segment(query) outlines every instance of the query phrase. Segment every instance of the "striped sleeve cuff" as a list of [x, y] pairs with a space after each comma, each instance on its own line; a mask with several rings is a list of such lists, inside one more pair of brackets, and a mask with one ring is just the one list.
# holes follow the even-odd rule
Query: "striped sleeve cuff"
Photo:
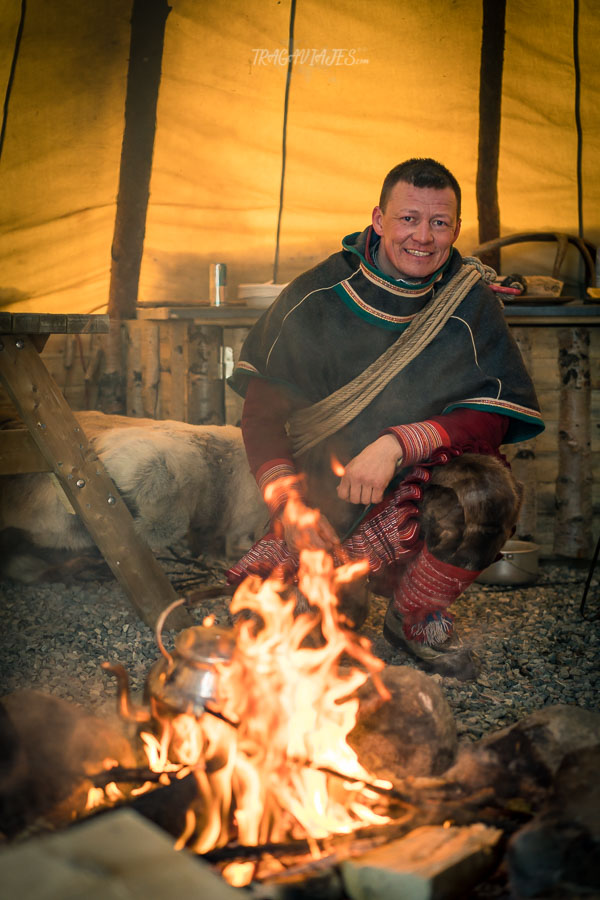
[[429, 420], [421, 422], [391, 427], [382, 432], [394, 435], [400, 444], [402, 451], [402, 458], [400, 462], [401, 466], [414, 465], [429, 459], [440, 446], [450, 446], [450, 439], [448, 434], [440, 424]]
[[303, 496], [301, 479], [291, 461], [284, 459], [266, 461], [256, 472], [256, 481], [269, 510], [272, 519], [277, 518], [283, 510], [291, 494]]

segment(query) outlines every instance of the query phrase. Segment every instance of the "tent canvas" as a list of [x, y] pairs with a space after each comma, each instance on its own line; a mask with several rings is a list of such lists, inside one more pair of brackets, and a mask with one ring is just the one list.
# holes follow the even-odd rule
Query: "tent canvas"
[[[475, 186], [478, 150], [482, 0], [430, 0], [417, 6], [393, 0], [298, 0], [294, 10], [294, 54], [286, 122], [286, 157], [277, 281], [284, 282], [339, 248], [341, 236], [367, 225], [385, 173], [403, 158], [427, 155], [440, 159], [457, 175], [464, 193], [463, 226], [458, 248], [468, 253], [479, 243]], [[290, 0], [229, 0], [225, 4], [172, 0], [166, 23], [138, 303], [148, 305], [206, 303], [210, 262], [227, 262], [233, 299], [239, 283], [269, 281], [273, 276], [280, 195]], [[5, 96], [0, 164], [2, 204], [0, 305], [9, 311], [78, 312], [107, 310], [130, 49], [132, 0], [104, 0], [98, 3], [56, 0], [0, 0], [0, 72]], [[597, 115], [600, 73], [595, 61], [600, 25], [595, 0], [576, 2], [507, 0], [498, 185], [502, 235], [528, 230], [579, 232], [577, 153], [581, 151], [581, 214], [585, 239], [600, 243], [598, 158], [600, 131]], [[549, 273], [554, 252], [550, 245], [503, 250], [503, 270]], [[583, 140], [578, 148], [575, 107], [577, 85]], [[574, 12], [578, 17], [576, 58], [573, 37]]]

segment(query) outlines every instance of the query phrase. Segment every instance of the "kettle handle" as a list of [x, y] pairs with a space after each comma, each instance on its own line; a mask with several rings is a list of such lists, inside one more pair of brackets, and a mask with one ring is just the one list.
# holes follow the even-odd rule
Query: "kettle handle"
[[161, 653], [167, 661], [168, 665], [167, 671], [169, 674], [174, 665], [172, 656], [166, 649], [162, 640], [162, 631], [166, 619], [173, 610], [183, 604], [188, 599], [184, 596], [177, 599], [170, 604], [162, 611], [157, 620], [155, 630], [156, 642]]
[[167, 661], [168, 665], [168, 671], [169, 673], [174, 665], [172, 657], [164, 646], [162, 639], [162, 630], [167, 617], [173, 610], [187, 601], [193, 606], [199, 604], [208, 598], [220, 596], [232, 596], [235, 592], [235, 587], [230, 585], [223, 586], [219, 585], [211, 585], [191, 592], [179, 598], [171, 603], [162, 611], [157, 620], [155, 628], [156, 641], [160, 651]]

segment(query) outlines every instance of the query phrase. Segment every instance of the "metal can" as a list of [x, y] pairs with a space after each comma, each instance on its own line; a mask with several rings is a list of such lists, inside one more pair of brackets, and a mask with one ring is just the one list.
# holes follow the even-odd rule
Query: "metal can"
[[227, 267], [225, 263], [215, 263], [210, 265], [209, 274], [209, 291], [210, 305], [217, 307], [224, 305], [226, 301]]

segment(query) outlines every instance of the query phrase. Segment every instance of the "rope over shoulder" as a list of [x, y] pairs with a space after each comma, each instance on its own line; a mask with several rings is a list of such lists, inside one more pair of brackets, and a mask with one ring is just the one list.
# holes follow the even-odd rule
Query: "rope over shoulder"
[[494, 282], [497, 276], [496, 270], [485, 264], [477, 257], [463, 257], [463, 264], [474, 266], [479, 272], [483, 281], [487, 284], [490, 284]]
[[294, 455], [299, 456], [342, 428], [362, 411], [400, 371], [404, 369], [437, 335], [450, 317], [475, 284], [481, 279], [489, 282], [495, 278], [496, 272], [476, 258], [467, 258], [461, 268], [448, 283], [413, 319], [408, 327], [388, 349], [353, 380], [311, 406], [296, 411], [290, 416], [287, 427]]

